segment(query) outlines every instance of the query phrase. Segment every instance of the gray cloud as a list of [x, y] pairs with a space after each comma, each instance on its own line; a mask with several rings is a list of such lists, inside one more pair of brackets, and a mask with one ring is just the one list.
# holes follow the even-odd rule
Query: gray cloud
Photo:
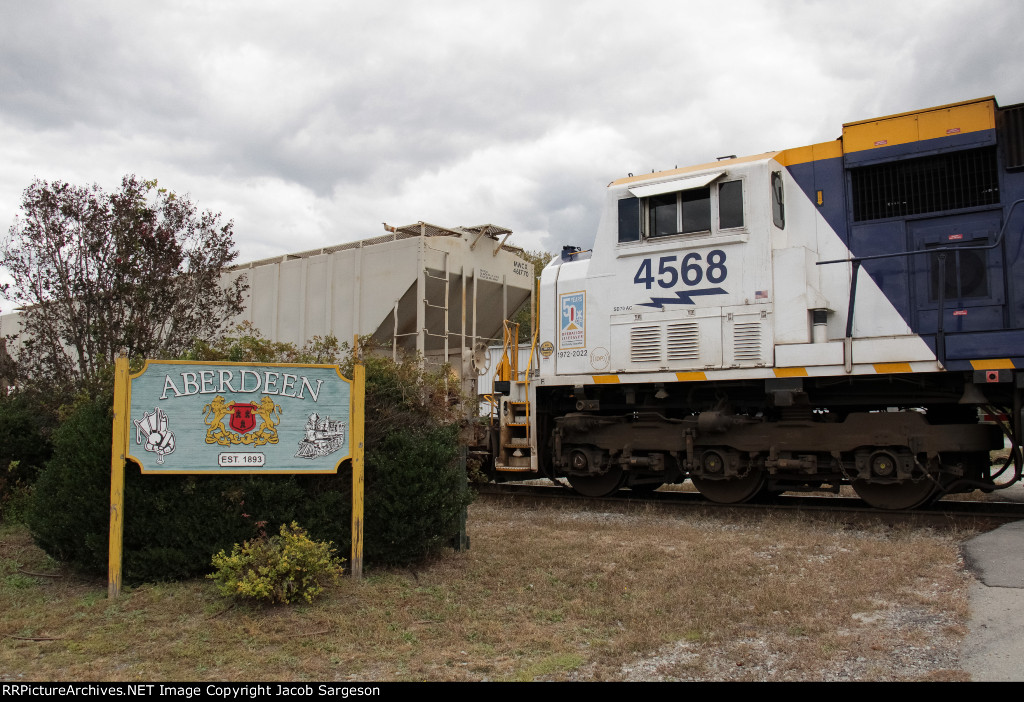
[[0, 37], [0, 221], [13, 220], [21, 190], [35, 177], [115, 185], [126, 171], [153, 178], [234, 219], [244, 260], [376, 235], [382, 221], [402, 224], [422, 219], [444, 225], [492, 222], [515, 229], [520, 245], [549, 248], [592, 241], [605, 183], [623, 175], [834, 139], [844, 122], [995, 93], [1004, 105], [1024, 99], [1018, 27], [1024, 11], [1006, 2], [736, 2], [728, 4], [657, 2], [628, 6], [616, 2], [491, 4], [462, 2], [309, 3], [287, 7], [271, 2], [145, 4], [134, 2], [61, 3], [45, 1], [11, 4]]

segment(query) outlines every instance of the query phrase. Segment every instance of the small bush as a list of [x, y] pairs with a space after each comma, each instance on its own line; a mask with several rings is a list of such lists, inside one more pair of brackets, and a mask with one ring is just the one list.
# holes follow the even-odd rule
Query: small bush
[[290, 526], [281, 524], [279, 535], [270, 537], [263, 536], [234, 547], [229, 556], [223, 550], [213, 556], [212, 562], [217, 571], [207, 576], [217, 582], [220, 592], [226, 596], [288, 604], [301, 598], [309, 603], [323, 591], [322, 581], [337, 579], [341, 574], [344, 559], [335, 556], [331, 542], [314, 541], [293, 521]]
[[91, 572], [102, 573], [106, 568], [109, 522], [112, 397], [103, 397], [90, 400], [82, 399], [54, 434], [54, 456], [37, 478], [27, 520], [36, 542], [52, 557], [73, 564]]
[[392, 429], [367, 441], [365, 492], [365, 552], [367, 560], [396, 565], [411, 563], [430, 557], [448, 545], [458, 530], [459, 518], [471, 498], [465, 476], [458, 468], [459, 443], [458, 428], [454, 426], [431, 426], [402, 430]]
[[0, 501], [0, 522], [9, 524], [26, 523], [31, 505], [33, 485], [18, 484], [11, 488], [5, 488], [6, 493]]
[[0, 521], [14, 522], [23, 519], [26, 496], [52, 451], [49, 435], [52, 430], [53, 419], [39, 405], [37, 398], [27, 396], [23, 393], [4, 395], [0, 392]]

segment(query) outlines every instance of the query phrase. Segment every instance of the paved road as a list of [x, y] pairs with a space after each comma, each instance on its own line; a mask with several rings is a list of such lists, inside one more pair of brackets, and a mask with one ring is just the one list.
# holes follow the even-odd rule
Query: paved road
[[[968, 541], [964, 548], [967, 563], [978, 581], [971, 586], [969, 635], [964, 643], [962, 655], [964, 667], [975, 681], [1024, 681], [1024, 520], [1006, 525]], [[1007, 497], [1024, 503], [1024, 486], [1019, 485], [1006, 491]]]

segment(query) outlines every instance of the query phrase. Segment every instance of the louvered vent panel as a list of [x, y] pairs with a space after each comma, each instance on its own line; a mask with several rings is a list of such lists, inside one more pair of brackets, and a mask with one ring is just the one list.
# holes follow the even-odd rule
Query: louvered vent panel
[[630, 334], [630, 358], [633, 363], [661, 361], [661, 335], [659, 326], [633, 327]]
[[921, 157], [850, 169], [853, 203], [854, 222], [892, 217], [898, 217], [999, 203], [999, 178], [995, 147], [983, 148]]
[[670, 324], [667, 328], [667, 356], [669, 361], [695, 361], [700, 359], [700, 336], [697, 322], [685, 322], [687, 323]]
[[1000, 133], [1000, 139], [1003, 149], [1005, 167], [1009, 170], [1024, 168], [1024, 106], [1018, 105], [1001, 110], [1002, 122]]
[[761, 353], [761, 324], [757, 322], [737, 322], [734, 328], [734, 358], [736, 362], [757, 363], [762, 362]]

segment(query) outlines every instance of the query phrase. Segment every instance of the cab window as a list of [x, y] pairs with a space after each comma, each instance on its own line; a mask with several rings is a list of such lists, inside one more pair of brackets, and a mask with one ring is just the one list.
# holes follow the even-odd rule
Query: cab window
[[629, 197], [619, 200], [619, 223], [618, 241], [622, 243], [680, 235], [707, 233], [714, 234], [721, 230], [741, 228], [745, 225], [742, 180], [733, 180], [704, 186], [650, 195], [646, 197]]
[[744, 226], [742, 182], [737, 180], [719, 184], [719, 225], [720, 229], [738, 228]]

